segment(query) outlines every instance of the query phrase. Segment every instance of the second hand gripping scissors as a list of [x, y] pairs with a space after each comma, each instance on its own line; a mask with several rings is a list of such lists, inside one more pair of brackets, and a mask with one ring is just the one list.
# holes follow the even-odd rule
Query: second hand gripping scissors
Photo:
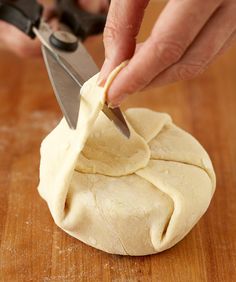
[[[75, 1], [71, 0], [56, 0], [57, 13], [60, 21], [66, 26], [66, 30], [53, 31], [51, 28], [42, 18], [43, 7], [34, 0], [0, 0], [0, 19], [5, 21], [13, 25], [32, 38], [37, 37], [42, 44], [42, 51], [47, 69], [57, 100], [65, 118], [70, 128], [75, 129], [77, 125], [80, 101], [80, 89], [85, 82], [99, 71], [95, 63], [79, 39], [83, 40], [90, 35], [96, 34], [102, 32], [106, 21], [106, 15], [102, 14], [94, 14], [84, 11], [78, 7]], [[111, 120], [124, 136], [130, 138], [130, 132], [122, 113], [119, 108], [111, 109], [105, 104], [103, 110], [106, 116]]]

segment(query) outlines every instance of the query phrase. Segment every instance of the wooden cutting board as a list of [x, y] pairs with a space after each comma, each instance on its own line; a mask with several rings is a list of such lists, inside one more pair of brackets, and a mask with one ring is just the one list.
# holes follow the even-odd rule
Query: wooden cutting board
[[[236, 47], [216, 61], [204, 75], [191, 81], [182, 82], [150, 91], [131, 97], [124, 103], [124, 107], [146, 107], [163, 112], [169, 113], [177, 124], [191, 133], [201, 142], [211, 156], [217, 175], [217, 189], [210, 207], [208, 211], [187, 237], [174, 247], [160, 254], [143, 257], [125, 257], [107, 254], [90, 247], [67, 235], [54, 224], [46, 204], [39, 196], [37, 191], [39, 164], [39, 149], [41, 141], [60, 120], [61, 115], [50, 85], [42, 59], [32, 59], [22, 60], [4, 51], [0, 51], [0, 198], [0, 233], [1, 237], [0, 262], [0, 281], [132, 281], [189, 281], [215, 281], [225, 282], [236, 281], [236, 135]], [[153, 3], [148, 9], [139, 40], [143, 40], [147, 35], [162, 5]], [[87, 46], [97, 62], [101, 66], [103, 59], [103, 49], [101, 37], [88, 39]]]

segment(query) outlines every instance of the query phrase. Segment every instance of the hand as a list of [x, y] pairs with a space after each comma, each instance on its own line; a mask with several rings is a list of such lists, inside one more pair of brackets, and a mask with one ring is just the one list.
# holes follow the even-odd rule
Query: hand
[[[41, 54], [41, 50], [40, 48], [41, 44], [37, 38], [33, 40], [13, 26], [3, 21], [0, 21], [0, 44], [7, 49], [22, 57], [26, 57], [37, 56]], [[108, 10], [108, 0], [78, 0], [78, 4], [85, 10], [94, 13], [102, 12]], [[58, 23], [52, 6], [45, 6], [44, 10], [44, 14], [43, 16], [47, 22], [48, 21], [56, 30]], [[42, 0], [38, 2], [46, 2]]]
[[145, 9], [148, 4], [149, 0], [112, 0], [104, 33], [105, 56], [106, 58], [102, 68], [98, 83], [102, 85], [112, 70], [123, 61], [130, 59], [129, 63], [118, 75], [112, 84], [108, 92], [108, 101], [114, 106], [118, 106], [124, 99], [128, 95], [144, 89], [148, 87], [158, 86], [180, 80], [191, 79], [203, 72], [216, 56], [231, 46], [236, 40], [236, 0], [170, 0], [157, 20], [149, 37], [144, 43], [136, 45], [136, 37], [139, 31]]
[[[1, 47], [5, 47], [4, 48], [9, 50], [21, 57], [27, 57], [38, 56], [42, 53], [40, 48], [41, 44], [37, 38], [33, 40], [14, 26], [0, 20], [0, 41]], [[54, 16], [55, 16], [53, 6], [44, 5], [44, 11], [43, 18], [47, 21], [51, 23], [49, 24], [55, 25], [56, 23]], [[43, 1], [38, 1], [42, 4]]]

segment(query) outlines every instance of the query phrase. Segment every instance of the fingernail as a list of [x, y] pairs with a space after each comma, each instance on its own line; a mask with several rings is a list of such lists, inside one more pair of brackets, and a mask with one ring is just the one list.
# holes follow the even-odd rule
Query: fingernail
[[105, 86], [106, 80], [101, 77], [102, 78], [98, 77], [97, 81], [97, 85], [100, 87], [104, 87]]
[[109, 100], [108, 103], [108, 107], [115, 108], [120, 107], [120, 106], [122, 102], [128, 95], [129, 94], [125, 94], [118, 96], [116, 99], [112, 99], [112, 101]]
[[115, 105], [111, 102], [109, 102], [108, 105], [109, 108], [114, 109], [120, 106], [120, 104]]

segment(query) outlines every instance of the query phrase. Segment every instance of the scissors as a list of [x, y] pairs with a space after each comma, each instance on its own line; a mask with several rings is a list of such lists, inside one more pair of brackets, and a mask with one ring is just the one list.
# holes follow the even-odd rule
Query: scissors
[[[65, 26], [63, 30], [53, 31], [51, 28], [42, 18], [43, 7], [35, 0], [0, 0], [0, 19], [5, 21], [15, 26], [33, 39], [37, 37], [40, 41], [42, 45], [42, 52], [52, 86], [59, 105], [68, 124], [71, 129], [76, 129], [79, 112], [80, 98], [80, 89], [85, 82], [99, 71], [99, 70], [92, 58], [83, 45], [81, 41], [90, 35], [97, 34], [103, 31], [106, 19], [106, 15], [102, 14], [94, 14], [84, 11], [78, 6], [74, 0], [56, 0], [56, 6], [57, 12], [60, 22]], [[120, 130], [122, 134], [128, 138], [130, 137], [130, 132], [122, 112], [119, 108], [112, 109], [105, 103], [103, 110], [105, 114], [115, 125]]]

